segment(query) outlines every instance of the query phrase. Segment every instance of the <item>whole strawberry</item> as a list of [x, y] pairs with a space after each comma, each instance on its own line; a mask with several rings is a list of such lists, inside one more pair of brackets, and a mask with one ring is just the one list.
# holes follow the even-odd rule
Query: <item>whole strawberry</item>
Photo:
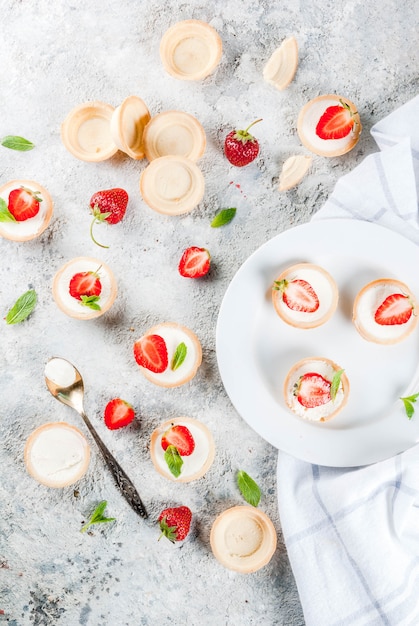
[[90, 234], [94, 243], [101, 247], [106, 248], [110, 247], [99, 243], [95, 239], [93, 235], [93, 228], [96, 223], [102, 223], [105, 221], [110, 224], [115, 224], [121, 221], [125, 214], [129, 198], [127, 192], [121, 188], [114, 188], [112, 189], [99, 191], [92, 195], [89, 203], [93, 216], [93, 218], [90, 229]]
[[162, 511], [158, 519], [160, 524], [161, 534], [159, 539], [164, 536], [174, 543], [185, 539], [189, 532], [192, 516], [191, 510], [185, 506], [176, 507], [168, 508]]
[[251, 126], [263, 120], [259, 119], [251, 123], [245, 130], [234, 130], [229, 133], [225, 139], [224, 149], [226, 157], [231, 164], [240, 167], [244, 166], [252, 162], [257, 156], [259, 152], [259, 144], [256, 138], [254, 137], [248, 132]]

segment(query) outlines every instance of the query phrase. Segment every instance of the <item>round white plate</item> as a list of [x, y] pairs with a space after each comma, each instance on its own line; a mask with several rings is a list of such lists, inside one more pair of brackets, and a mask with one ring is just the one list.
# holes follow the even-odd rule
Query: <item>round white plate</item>
[[[411, 421], [407, 417], [400, 397], [419, 392], [419, 325], [407, 339], [393, 346], [378, 345], [365, 341], [357, 332], [352, 322], [352, 306], [356, 293], [368, 282], [376, 278], [395, 277], [408, 284], [419, 299], [419, 248], [403, 237], [383, 227], [363, 221], [336, 219], [314, 221], [283, 232], [263, 245], [247, 259], [231, 281], [222, 302], [217, 323], [216, 340], [218, 365], [225, 388], [237, 411], [253, 429], [274, 446], [298, 458], [317, 464], [340, 467], [365, 465], [385, 459], [410, 447], [419, 441], [419, 402]], [[339, 290], [338, 308], [331, 320], [319, 328], [305, 330], [293, 328], [282, 321], [275, 312], [271, 299], [271, 288], [276, 277], [288, 266], [300, 262], [310, 262], [323, 266], [336, 280]], [[282, 392], [283, 382], [288, 371], [296, 361], [309, 356], [322, 356], [330, 358], [344, 368], [352, 386], [348, 403], [340, 414], [329, 422], [312, 423], [299, 418], [287, 409]]]

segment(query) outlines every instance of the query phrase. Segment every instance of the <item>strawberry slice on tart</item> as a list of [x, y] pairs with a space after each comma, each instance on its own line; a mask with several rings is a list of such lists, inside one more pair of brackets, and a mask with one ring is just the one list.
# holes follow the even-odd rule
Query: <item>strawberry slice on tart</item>
[[38, 237], [49, 225], [53, 212], [53, 201], [48, 191], [37, 182], [28, 180], [13, 180], [0, 186], [0, 235], [10, 240], [19, 241], [26, 241]]
[[327, 107], [316, 125], [316, 131], [317, 136], [324, 140], [337, 139], [341, 139], [347, 136], [351, 131], [356, 123], [355, 118], [357, 111], [353, 111], [350, 105], [340, 99], [339, 104]]
[[134, 356], [137, 363], [139, 365], [154, 373], [159, 374], [164, 372], [168, 366], [168, 356], [166, 342], [159, 334], [147, 334], [134, 343]]
[[100, 305], [99, 303], [102, 286], [98, 270], [94, 271], [78, 272], [72, 276], [69, 285], [69, 292], [72, 297], [80, 301], [81, 304], [95, 310], [100, 310]]
[[193, 452], [195, 448], [195, 442], [190, 430], [186, 425], [180, 424], [174, 424], [162, 435], [161, 444], [162, 448], [166, 451], [169, 446], [175, 446], [180, 456], [190, 456]]
[[32, 191], [31, 189], [21, 186], [20, 188], [12, 190], [9, 195], [8, 208], [9, 211], [16, 221], [25, 221], [36, 216], [39, 211], [42, 198], [39, 191]]

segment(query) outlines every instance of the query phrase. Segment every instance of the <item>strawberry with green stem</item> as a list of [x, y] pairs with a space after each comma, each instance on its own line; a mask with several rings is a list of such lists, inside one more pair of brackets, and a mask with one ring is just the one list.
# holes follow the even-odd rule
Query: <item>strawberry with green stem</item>
[[93, 228], [96, 223], [102, 223], [106, 221], [109, 224], [115, 224], [121, 221], [125, 214], [129, 198], [127, 192], [121, 188], [111, 188], [113, 189], [99, 191], [92, 195], [89, 203], [93, 217], [90, 227], [90, 235], [93, 242], [104, 249], [109, 247], [98, 242], [93, 235]]
[[192, 511], [186, 506], [180, 506], [178, 507], [171, 507], [164, 510], [160, 513], [158, 520], [160, 524], [161, 534], [159, 540], [163, 535], [173, 543], [183, 541], [187, 536], [189, 532], [192, 518]]
[[317, 123], [315, 131], [317, 136], [324, 140], [342, 139], [348, 135], [357, 123], [354, 116], [358, 115], [357, 111], [353, 111], [347, 103], [340, 99], [338, 105], [329, 106], [324, 112]]
[[283, 278], [282, 280], [274, 282], [273, 289], [281, 292], [283, 301], [291, 310], [302, 312], [315, 312], [319, 307], [319, 298], [310, 283], [302, 279], [295, 279], [290, 281]]
[[263, 120], [259, 119], [250, 124], [245, 130], [233, 130], [226, 136], [224, 144], [224, 151], [226, 157], [230, 163], [238, 167], [242, 167], [250, 163], [258, 156], [259, 150], [259, 144], [257, 139], [249, 133], [249, 129], [257, 123]]
[[75, 273], [69, 282], [69, 292], [72, 297], [80, 301], [80, 304], [94, 310], [101, 310], [99, 302], [102, 289], [102, 285], [98, 274], [100, 267], [95, 271], [88, 271]]
[[12, 216], [13, 220], [18, 222], [25, 221], [36, 216], [38, 214], [42, 200], [39, 191], [32, 191], [31, 189], [21, 186], [20, 188], [14, 189], [10, 192], [8, 200], [8, 213]]

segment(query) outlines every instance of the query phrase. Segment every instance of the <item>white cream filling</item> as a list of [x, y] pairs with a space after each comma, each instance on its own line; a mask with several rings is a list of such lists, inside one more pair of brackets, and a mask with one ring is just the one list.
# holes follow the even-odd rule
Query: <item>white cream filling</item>
[[379, 340], [386, 340], [398, 338], [405, 334], [412, 325], [417, 323], [413, 313], [409, 320], [406, 324], [397, 325], [382, 325], [377, 323], [374, 318], [376, 312], [378, 308], [389, 295], [404, 293], [397, 284], [382, 283], [374, 286], [366, 290], [360, 298], [355, 312], [356, 320], [356, 324], [366, 332]]
[[[199, 426], [189, 422], [176, 422], [176, 425], [185, 425], [190, 431], [195, 443], [195, 447], [193, 453], [188, 456], [182, 456], [183, 464], [181, 470], [180, 479], [193, 476], [198, 473], [206, 462], [210, 452], [210, 443], [206, 434]], [[162, 472], [172, 479], [175, 478], [169, 469], [164, 457], [165, 452], [160, 444], [164, 433], [163, 432], [155, 439], [154, 457], [156, 463]]]
[[324, 100], [315, 101], [306, 109], [302, 123], [302, 132], [308, 141], [315, 150], [326, 151], [330, 150], [331, 152], [343, 150], [353, 141], [353, 129], [347, 136], [340, 139], [321, 139], [316, 133], [316, 127], [322, 115], [328, 107], [339, 105], [339, 100], [335, 99], [322, 99]]
[[[161, 325], [153, 330], [152, 334], [156, 334], [160, 336], [165, 340], [168, 356], [168, 365], [165, 371], [161, 373], [156, 373], [146, 370], [148, 378], [153, 380], [159, 384], [175, 384], [187, 377], [196, 368], [197, 352], [195, 344], [191, 337], [180, 328], [168, 325]], [[183, 342], [186, 346], [186, 356], [184, 361], [176, 370], [172, 370], [171, 365], [177, 346]]]
[[34, 440], [31, 446], [30, 455], [30, 463], [35, 473], [39, 479], [51, 485], [64, 483], [78, 478], [86, 459], [86, 445], [84, 439], [75, 431], [66, 427], [65, 425], [58, 425], [40, 431], [38, 436]]
[[319, 306], [317, 310], [313, 312], [296, 311], [289, 308], [283, 299], [279, 290], [277, 294], [277, 305], [284, 317], [287, 317], [295, 323], [314, 322], [326, 315], [333, 303], [334, 297], [334, 291], [329, 281], [323, 273], [313, 268], [302, 268], [285, 276], [286, 280], [290, 282], [297, 279], [301, 279], [306, 281], [311, 285], [319, 300]]
[[87, 259], [76, 260], [64, 269], [56, 285], [57, 292], [56, 294], [61, 303], [62, 307], [67, 310], [78, 314], [91, 315], [92, 309], [82, 304], [81, 301], [70, 295], [69, 290], [70, 281], [76, 273], [89, 271], [98, 272], [99, 278], [102, 286], [102, 290], [99, 297], [98, 303], [101, 308], [104, 308], [110, 297], [111, 293], [111, 280], [106, 270], [97, 263], [93, 263]]
[[[41, 229], [45, 221], [48, 208], [48, 203], [40, 192], [38, 197], [42, 198], [37, 215], [24, 221], [20, 221], [0, 222], [0, 230], [4, 232], [7, 235], [14, 236], [25, 236], [36, 235]], [[20, 185], [15, 182], [4, 186], [0, 195], [0, 196], [6, 203], [8, 206], [9, 199], [9, 195], [11, 191], [20, 187]], [[34, 192], [40, 190], [35, 186], [26, 182], [21, 185]]]
[[329, 363], [321, 360], [306, 361], [299, 369], [293, 372], [289, 379], [286, 391], [286, 400], [288, 405], [298, 416], [311, 421], [319, 421], [323, 418], [327, 418], [339, 408], [345, 398], [342, 383], [340, 385], [337, 393], [335, 399], [328, 402], [320, 406], [311, 408], [304, 407], [298, 400], [296, 395], [294, 395], [294, 389], [301, 376], [311, 372], [319, 374], [331, 383], [336, 371]]
[[47, 362], [44, 373], [47, 378], [60, 387], [64, 387], [65, 388], [70, 386], [76, 381], [76, 371], [72, 364], [65, 360], [60, 358], [52, 358]]

